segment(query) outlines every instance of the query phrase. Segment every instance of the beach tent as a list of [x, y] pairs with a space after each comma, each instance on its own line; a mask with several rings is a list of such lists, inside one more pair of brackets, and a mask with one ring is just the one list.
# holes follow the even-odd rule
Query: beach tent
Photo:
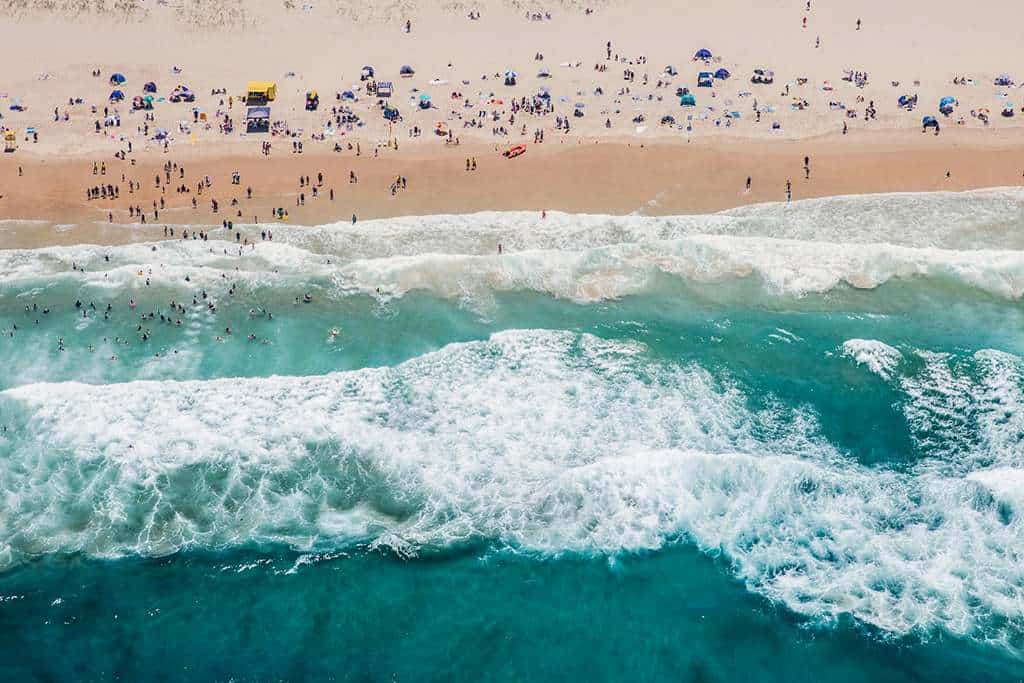
[[276, 99], [276, 82], [270, 81], [250, 81], [247, 86], [247, 101], [260, 104], [272, 101]]
[[952, 113], [956, 101], [954, 97], [946, 96], [940, 99], [939, 106], [939, 111], [943, 114], [947, 116]]
[[403, 77], [410, 77], [415, 74], [414, 69], [409, 65], [403, 65], [400, 69], [400, 75]]
[[719, 68], [714, 74], [714, 78], [721, 80], [726, 80], [731, 76], [730, 72], [724, 68]]
[[705, 48], [701, 48], [696, 52], [694, 56], [694, 60], [704, 60], [706, 61], [711, 59], [712, 55], [711, 51]]
[[246, 119], [246, 128], [247, 132], [265, 132], [269, 131], [270, 117], [271, 110], [269, 106], [255, 106], [247, 108]]
[[933, 116], [924, 116], [922, 119], [922, 123], [923, 129], [928, 129], [926, 128], [932, 127], [939, 130], [939, 123], [937, 119]]
[[369, 65], [363, 65], [361, 72], [361, 80], [366, 80], [366, 79], [374, 77], [375, 71], [373, 67]]
[[516, 71], [510, 69], [505, 71], [504, 76], [504, 84], [507, 86], [515, 86], [517, 83], [517, 79], [518, 75]]
[[120, 73], [113, 73], [110, 78], [110, 85], [120, 85], [126, 82], [126, 79], [124, 75]]
[[917, 100], [916, 96], [905, 95], [901, 95], [898, 99], [898, 106], [902, 108], [906, 108], [911, 109], [915, 105]]
[[574, 105], [574, 109], [573, 114], [577, 117], [583, 117], [585, 112], [585, 107], [584, 103], [579, 102]]
[[393, 86], [392, 82], [388, 81], [382, 81], [377, 84], [377, 95], [380, 97], [391, 97], [393, 90]]
[[116, 102], [123, 101], [125, 97], [123, 91], [119, 90], [113, 90], [109, 96], [109, 101]]
[[340, 98], [343, 100], [347, 100], [354, 101], [356, 98], [354, 92], [350, 90], [346, 90], [341, 93]]
[[680, 106], [696, 106], [696, 102], [695, 97], [693, 94], [687, 92], [682, 95], [680, 99]]
[[172, 92], [169, 98], [171, 102], [194, 102], [195, 98], [194, 94], [187, 85], [178, 85]]
[[431, 98], [429, 94], [424, 93], [419, 96], [419, 107], [422, 109], [429, 109], [431, 106]]
[[710, 72], [701, 72], [698, 74], [697, 83], [698, 87], [713, 87], [713, 74]]
[[399, 109], [387, 106], [383, 110], [383, 116], [386, 120], [391, 121], [395, 121], [399, 119], [400, 116]]
[[675, 124], [675, 118], [670, 115], [666, 115], [661, 118], [660, 123], [664, 125], [670, 125]]
[[150, 81], [145, 84], [143, 88], [144, 92], [151, 93], [157, 93], [157, 87], [154, 82]]

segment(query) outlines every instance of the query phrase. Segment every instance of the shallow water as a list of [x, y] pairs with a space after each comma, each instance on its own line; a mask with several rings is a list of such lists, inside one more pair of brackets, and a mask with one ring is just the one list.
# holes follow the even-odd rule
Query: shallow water
[[10, 676], [99, 680], [161, 676], [209, 680], [571, 678], [678, 680], [1021, 680], [1024, 670], [1024, 258], [1020, 191], [995, 190], [977, 193], [840, 198], [680, 219], [509, 214], [401, 219], [309, 229], [280, 227], [273, 243], [246, 247], [218, 241], [0, 252], [0, 491], [0, 631], [8, 633], [0, 666]]

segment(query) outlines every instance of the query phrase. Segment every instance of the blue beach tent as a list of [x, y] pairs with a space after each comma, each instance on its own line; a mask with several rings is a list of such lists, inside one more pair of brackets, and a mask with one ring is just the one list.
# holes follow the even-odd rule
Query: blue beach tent
[[721, 80], [725, 80], [729, 78], [731, 74], [728, 70], [724, 68], [719, 68], [714, 74], [714, 78]]
[[126, 77], [122, 74], [118, 72], [111, 75], [110, 80], [110, 85], [120, 85], [126, 82]]
[[113, 90], [109, 96], [109, 101], [114, 102], [123, 101], [125, 97], [124, 93], [120, 90]]

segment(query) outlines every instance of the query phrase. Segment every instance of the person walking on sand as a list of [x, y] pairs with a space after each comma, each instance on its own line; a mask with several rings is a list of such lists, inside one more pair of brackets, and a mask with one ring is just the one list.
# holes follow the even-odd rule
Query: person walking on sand
[[752, 179], [749, 175], [746, 179], [746, 181], [745, 188], [747, 192], [749, 192], [751, 188]]

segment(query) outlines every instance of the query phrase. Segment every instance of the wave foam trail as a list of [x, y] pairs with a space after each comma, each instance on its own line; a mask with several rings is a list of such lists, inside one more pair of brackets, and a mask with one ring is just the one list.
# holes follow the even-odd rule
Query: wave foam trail
[[[583, 303], [650, 292], [661, 275], [695, 283], [716, 283], [756, 277], [769, 293], [794, 296], [827, 292], [841, 286], [870, 289], [898, 279], [938, 278], [1005, 298], [1018, 299], [1024, 296], [1024, 251], [958, 251], [873, 244], [857, 245], [736, 236], [696, 235], [667, 241], [614, 244], [579, 250], [530, 250], [490, 255], [438, 253], [346, 260], [280, 242], [263, 243], [239, 252], [237, 246], [226, 242], [175, 242], [103, 249], [98, 247], [53, 248], [31, 251], [0, 252], [0, 272], [6, 272], [5, 285], [50, 283], [58, 277], [109, 290], [133, 290], [150, 283], [172, 287], [216, 287], [239, 282], [251, 287], [303, 287], [319, 281], [340, 297], [357, 292], [398, 296], [420, 289], [454, 299], [494, 292], [533, 291]], [[86, 272], [72, 270], [74, 264]]]
[[696, 366], [664, 365], [648, 360], [643, 346], [564, 332], [508, 331], [481, 342], [454, 344], [398, 366], [313, 377], [85, 385], [27, 385], [0, 394], [17, 433], [0, 442], [0, 556], [4, 566], [43, 553], [159, 555], [190, 547], [221, 547], [251, 542], [285, 542], [301, 548], [330, 549], [361, 542], [411, 555], [479, 542], [543, 553], [609, 553], [657, 548], [680, 540], [727, 558], [734, 572], [752, 589], [812, 618], [830, 620], [845, 614], [897, 634], [938, 629], [1013, 645], [1024, 628], [1024, 514], [1006, 491], [990, 492], [984, 476], [927, 468], [906, 472], [864, 467], [845, 457], [820, 436], [813, 414], [774, 403], [754, 411], [739, 387]]
[[864, 365], [869, 371], [888, 381], [902, 360], [902, 355], [898, 350], [880, 341], [860, 339], [854, 339], [845, 341], [842, 347], [842, 355], [851, 358], [859, 365]]

